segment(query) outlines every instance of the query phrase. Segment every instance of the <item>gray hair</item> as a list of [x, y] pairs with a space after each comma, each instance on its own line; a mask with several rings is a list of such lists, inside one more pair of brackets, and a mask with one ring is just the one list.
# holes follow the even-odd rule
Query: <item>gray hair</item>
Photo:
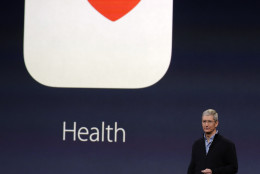
[[208, 109], [204, 111], [202, 115], [203, 116], [208, 116], [212, 115], [214, 120], [214, 121], [218, 121], [218, 113], [213, 109]]

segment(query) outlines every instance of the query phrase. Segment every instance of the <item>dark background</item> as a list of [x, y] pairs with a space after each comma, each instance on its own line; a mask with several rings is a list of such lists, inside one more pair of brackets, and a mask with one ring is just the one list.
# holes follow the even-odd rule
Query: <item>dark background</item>
[[[239, 174], [259, 172], [260, 153], [260, 107], [259, 103], [260, 91], [260, 36], [260, 4], [255, 1], [239, 1], [174, 0], [173, 55], [171, 65], [165, 77], [152, 87], [134, 90], [110, 89], [73, 89], [51, 88], [43, 86], [32, 79], [26, 70], [23, 59], [23, 36], [24, 2], [20, 0], [15, 0], [8, 2], [2, 2], [1, 19], [0, 110], [0, 173], [7, 174], [102, 174], [106, 173], [117, 174], [181, 174], [186, 173], [190, 159], [191, 147], [194, 140], [202, 136], [201, 121], [201, 112], [211, 107], [218, 111], [220, 119], [219, 132], [236, 144], [239, 166]], [[72, 126], [73, 121], [77, 122], [79, 126], [100, 127], [102, 121], [112, 125], [116, 122], [127, 131], [126, 143], [99, 143], [62, 141], [62, 121], [67, 121], [68, 126]]]

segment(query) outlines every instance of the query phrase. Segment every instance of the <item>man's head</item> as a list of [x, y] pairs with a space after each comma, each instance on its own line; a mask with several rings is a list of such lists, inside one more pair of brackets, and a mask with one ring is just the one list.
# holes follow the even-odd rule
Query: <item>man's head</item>
[[208, 109], [204, 111], [202, 115], [202, 125], [203, 131], [207, 134], [211, 134], [216, 132], [216, 129], [218, 125], [218, 113], [213, 109]]

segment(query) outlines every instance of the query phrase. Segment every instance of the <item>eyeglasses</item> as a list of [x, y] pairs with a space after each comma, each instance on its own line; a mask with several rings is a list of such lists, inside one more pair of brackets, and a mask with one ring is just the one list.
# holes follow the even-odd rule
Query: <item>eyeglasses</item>
[[208, 120], [203, 120], [202, 123], [205, 124], [207, 123], [210, 124], [214, 123], [216, 121]]

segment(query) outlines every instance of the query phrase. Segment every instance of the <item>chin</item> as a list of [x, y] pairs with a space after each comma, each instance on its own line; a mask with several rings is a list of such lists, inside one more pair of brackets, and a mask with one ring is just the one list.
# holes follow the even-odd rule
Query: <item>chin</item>
[[208, 133], [212, 133], [212, 131], [208, 130], [207, 131], [203, 131], [207, 134]]

